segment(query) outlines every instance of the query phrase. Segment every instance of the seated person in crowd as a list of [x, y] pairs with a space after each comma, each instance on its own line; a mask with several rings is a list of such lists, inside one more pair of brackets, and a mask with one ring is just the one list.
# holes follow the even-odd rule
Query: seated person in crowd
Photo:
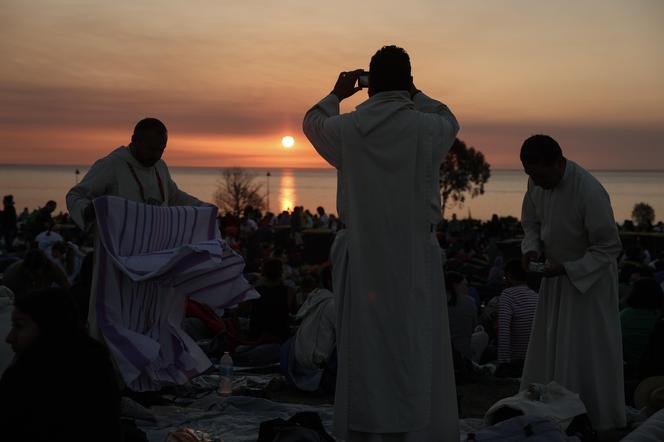
[[54, 224], [52, 221], [49, 225], [47, 230], [43, 231], [37, 235], [34, 239], [38, 246], [38, 248], [47, 254], [56, 243], [64, 241], [64, 238], [57, 232], [53, 231]]
[[648, 340], [648, 343], [639, 364], [638, 375], [638, 379], [642, 380], [648, 377], [655, 376], [664, 376], [664, 351], [661, 350], [664, 348], [664, 301], [663, 303], [660, 316], [654, 325]]
[[70, 291], [77, 305], [80, 316], [87, 325], [87, 321], [89, 310], [89, 305], [93, 274], [94, 258], [94, 252], [88, 252], [82, 259], [76, 280], [72, 284]]
[[501, 286], [503, 283], [504, 273], [505, 267], [504, 258], [500, 255], [495, 258], [494, 263], [489, 272], [487, 278], [487, 286]]
[[507, 288], [502, 291], [499, 299], [498, 330], [498, 351], [499, 373], [512, 377], [520, 377], [522, 371], [538, 301], [538, 294], [526, 285], [526, 274], [522, 267], [520, 260], [509, 260], [505, 266], [505, 281]]
[[102, 344], [90, 338], [84, 330], [73, 299], [69, 293], [58, 287], [16, 295], [12, 315], [11, 329], [6, 339], [15, 353], [14, 361], [5, 371], [0, 379], [0, 425], [2, 440], [13, 441], [101, 441], [116, 442], [122, 440], [120, 413], [120, 394], [116, 376], [109, 354]]
[[627, 305], [627, 299], [631, 296], [633, 284], [640, 279], [653, 278], [654, 274], [653, 270], [647, 266], [630, 262], [626, 262], [621, 267], [619, 275], [619, 306], [620, 310], [624, 309]]
[[5, 271], [3, 275], [3, 284], [7, 286], [17, 296], [36, 290], [43, 289], [56, 285], [68, 289], [70, 285], [66, 275], [57, 265], [50, 261], [42, 251], [38, 249], [30, 249], [26, 254], [23, 260], [18, 261], [10, 265]]
[[654, 276], [656, 280], [664, 290], [664, 256], [660, 256], [653, 264], [654, 272]]
[[336, 314], [334, 296], [331, 290], [331, 275], [329, 267], [325, 267], [321, 273], [324, 288], [317, 285], [317, 278], [310, 276], [304, 278], [302, 290], [307, 293], [305, 301], [297, 313], [295, 319], [301, 322], [295, 335], [282, 345], [281, 370], [289, 384], [303, 391], [316, 391], [320, 389], [329, 392], [334, 390], [336, 375], [336, 337], [335, 328]]
[[57, 203], [50, 199], [44, 206], [35, 210], [24, 218], [22, 230], [27, 234], [28, 238], [33, 239], [40, 233], [51, 229], [54, 223], [52, 216], [52, 214], [57, 207]]
[[475, 331], [478, 324], [477, 315], [477, 307], [475, 301], [470, 297], [467, 282], [465, 276], [459, 273], [450, 271], [445, 273], [445, 285], [448, 303], [447, 304], [451, 339], [453, 350], [459, 353], [463, 358], [478, 363], [488, 343], [488, 335], [483, 331]]
[[654, 278], [643, 278], [635, 281], [632, 286], [632, 290], [626, 301], [626, 306], [620, 313], [623, 350], [623, 358], [625, 362], [625, 379], [634, 379], [640, 362], [647, 348], [649, 338], [660, 315], [664, 296], [661, 288]]
[[[11, 316], [13, 308], [13, 303], [14, 295], [12, 291], [4, 285], [0, 285], [0, 337], [5, 337], [11, 328]], [[0, 340], [0, 373], [4, 371], [10, 364], [15, 357], [10, 345], [3, 340]]]
[[497, 341], [498, 329], [498, 317], [499, 311], [500, 293], [498, 295], [491, 297], [484, 307], [481, 311], [479, 319], [480, 323], [493, 341]]
[[60, 241], [55, 243], [51, 246], [50, 250], [45, 252], [49, 259], [60, 267], [60, 268], [66, 275], [70, 284], [73, 284], [77, 279], [80, 272], [83, 259], [85, 256], [75, 244], [71, 242]]
[[284, 283], [282, 276], [283, 270], [281, 259], [271, 258], [263, 263], [261, 274], [261, 278], [254, 288], [260, 293], [261, 298], [251, 301], [250, 326], [250, 337], [255, 339], [262, 337], [276, 337], [283, 343], [290, 335], [290, 325], [289, 306], [293, 302], [294, 294]]

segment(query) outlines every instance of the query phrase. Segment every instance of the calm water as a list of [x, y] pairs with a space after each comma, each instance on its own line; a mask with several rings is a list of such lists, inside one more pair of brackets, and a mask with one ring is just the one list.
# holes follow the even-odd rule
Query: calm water
[[[65, 193], [76, 183], [75, 166], [0, 166], [0, 195], [13, 194], [19, 212], [25, 206], [31, 209], [41, 206], [49, 199], [56, 200], [59, 210], [65, 208]], [[271, 169], [269, 180], [269, 201], [271, 211], [289, 209], [299, 204], [312, 211], [321, 204], [328, 212], [336, 213], [336, 172], [330, 169]], [[635, 203], [646, 202], [654, 208], [657, 220], [664, 220], [664, 171], [595, 171], [594, 175], [600, 180], [610, 194], [616, 218], [620, 222], [631, 217], [631, 211]], [[520, 216], [521, 203], [526, 184], [526, 176], [520, 171], [494, 171], [485, 189], [485, 194], [469, 201], [461, 208], [446, 210], [446, 217], [456, 212], [459, 217], [466, 217], [470, 211], [473, 218], [488, 219], [492, 214]], [[187, 168], [171, 168], [172, 176], [180, 188], [203, 200], [211, 201], [220, 176], [219, 169]], [[255, 180], [262, 185], [263, 192], [267, 195], [268, 179], [265, 169], [247, 169], [256, 174]], [[82, 177], [87, 170], [79, 167]]]

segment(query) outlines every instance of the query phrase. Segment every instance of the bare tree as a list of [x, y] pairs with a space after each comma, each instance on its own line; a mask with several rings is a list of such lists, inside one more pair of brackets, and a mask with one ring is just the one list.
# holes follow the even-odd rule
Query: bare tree
[[265, 208], [265, 202], [264, 197], [261, 193], [262, 184], [253, 183], [256, 175], [240, 167], [232, 167], [221, 171], [221, 177], [214, 195], [215, 202], [222, 212], [230, 212], [237, 216], [248, 206], [261, 210]]

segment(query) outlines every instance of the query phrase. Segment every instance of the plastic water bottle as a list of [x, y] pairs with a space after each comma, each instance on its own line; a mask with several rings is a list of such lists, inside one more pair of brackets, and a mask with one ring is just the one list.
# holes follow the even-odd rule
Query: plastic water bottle
[[220, 381], [219, 386], [218, 393], [223, 396], [228, 396], [232, 394], [232, 385], [233, 365], [233, 361], [229, 353], [225, 352], [220, 361]]

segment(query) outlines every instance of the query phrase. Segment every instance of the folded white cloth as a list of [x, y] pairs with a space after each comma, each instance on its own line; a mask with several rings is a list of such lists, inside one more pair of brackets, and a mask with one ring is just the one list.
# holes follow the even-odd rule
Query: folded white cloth
[[536, 383], [530, 384], [528, 388], [521, 391], [515, 395], [496, 402], [485, 414], [485, 421], [487, 425], [495, 424], [494, 415], [499, 409], [508, 408], [522, 411], [524, 415], [537, 416], [547, 418], [557, 423], [564, 431], [575, 416], [587, 413], [586, 407], [577, 394], [568, 390], [553, 381], [545, 385]]

